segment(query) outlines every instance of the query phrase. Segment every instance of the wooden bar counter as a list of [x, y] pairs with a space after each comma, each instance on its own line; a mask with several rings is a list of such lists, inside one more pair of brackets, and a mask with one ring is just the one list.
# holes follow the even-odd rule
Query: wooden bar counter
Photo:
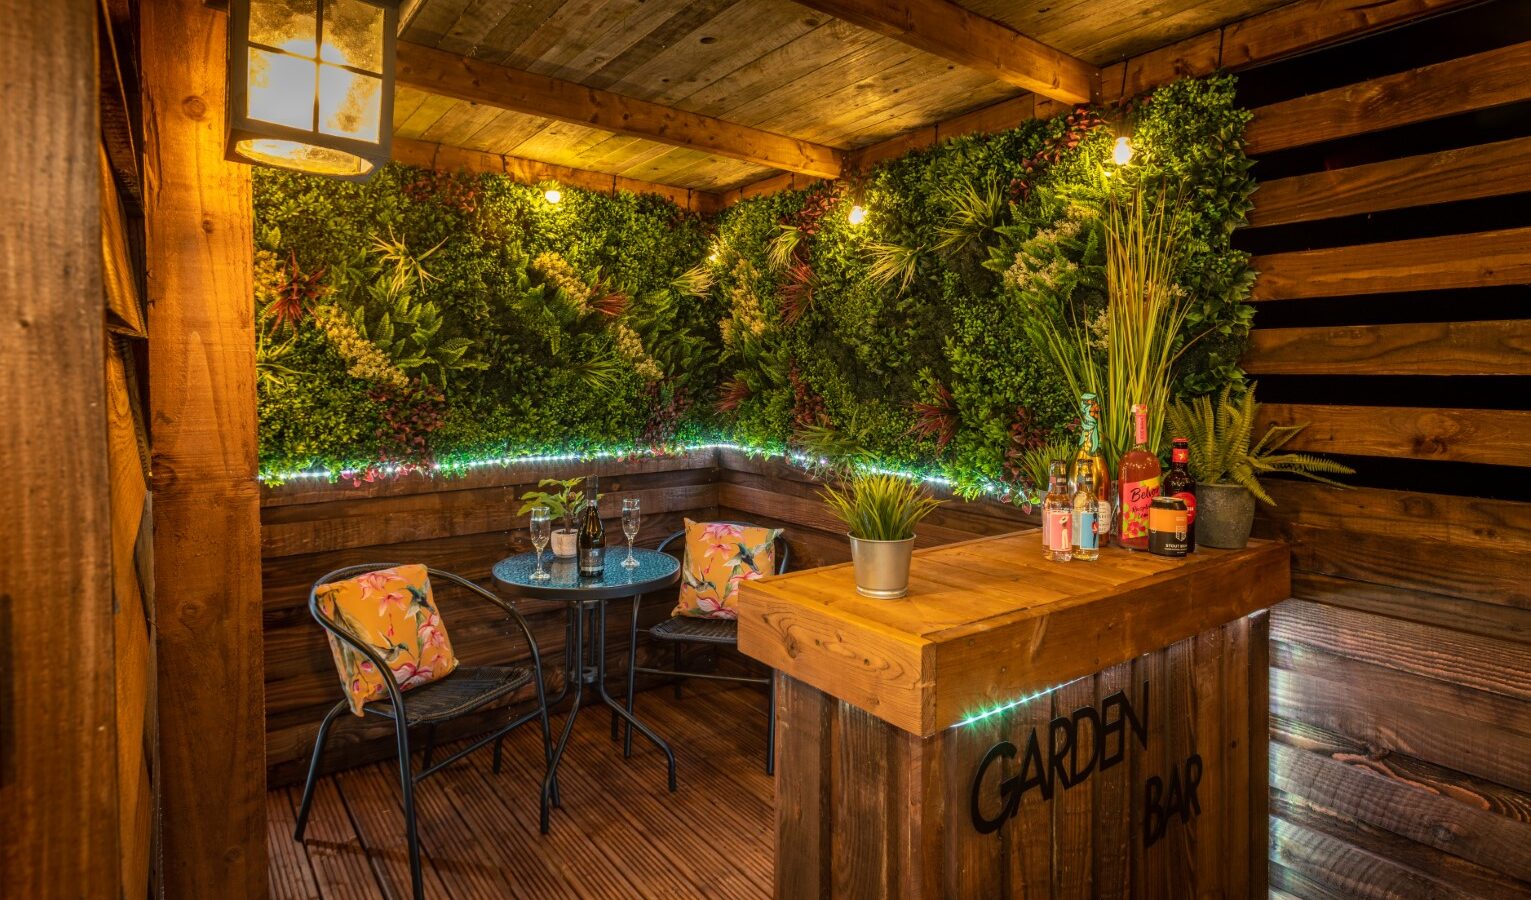
[[1263, 897], [1266, 820], [1266, 647], [1264, 609], [1290, 596], [1289, 553], [1281, 544], [1255, 541], [1241, 551], [1201, 550], [1182, 561], [1108, 548], [1094, 564], [1043, 561], [1036, 530], [916, 551], [908, 597], [890, 602], [858, 596], [849, 563], [746, 583], [739, 599], [740, 650], [776, 669], [778, 716], [776, 897], [858, 897]]

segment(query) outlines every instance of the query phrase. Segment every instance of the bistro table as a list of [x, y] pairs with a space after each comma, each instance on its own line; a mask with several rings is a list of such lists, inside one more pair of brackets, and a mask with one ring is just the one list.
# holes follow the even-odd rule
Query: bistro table
[[493, 575], [501, 591], [509, 596], [565, 602], [569, 610], [568, 677], [560, 694], [549, 703], [560, 702], [573, 684], [574, 702], [550, 760], [543, 787], [544, 798], [556, 799], [556, 775], [559, 762], [569, 741], [587, 683], [595, 685], [598, 698], [662, 750], [667, 759], [669, 791], [677, 789], [675, 757], [667, 742], [634, 716], [624, 703], [612, 697], [606, 689], [606, 609], [608, 600], [634, 597], [675, 584], [679, 578], [679, 562], [675, 557], [652, 550], [633, 549], [633, 557], [640, 563], [634, 568], [623, 568], [626, 553], [614, 551], [606, 554], [604, 573], [600, 578], [580, 578], [574, 559], [544, 560], [544, 570], [552, 577], [543, 581], [532, 581], [537, 553], [527, 552], [506, 558], [493, 565]]

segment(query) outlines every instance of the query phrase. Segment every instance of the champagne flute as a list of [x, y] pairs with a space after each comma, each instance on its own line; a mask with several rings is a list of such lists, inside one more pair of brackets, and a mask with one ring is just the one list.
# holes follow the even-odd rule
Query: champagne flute
[[542, 505], [532, 507], [530, 519], [530, 528], [531, 540], [535, 549], [535, 561], [536, 565], [534, 573], [530, 576], [532, 581], [547, 581], [551, 576], [542, 569], [541, 553], [550, 541], [551, 531], [551, 516], [549, 507]]
[[624, 498], [622, 506], [622, 528], [628, 544], [628, 553], [626, 559], [620, 564], [625, 568], [632, 569], [639, 566], [639, 562], [633, 557], [633, 543], [639, 531], [641, 519], [640, 499], [634, 498]]

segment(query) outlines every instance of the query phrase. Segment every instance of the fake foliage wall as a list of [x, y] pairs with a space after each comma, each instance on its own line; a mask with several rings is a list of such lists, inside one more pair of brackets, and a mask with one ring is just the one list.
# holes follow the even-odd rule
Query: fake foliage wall
[[[657, 198], [564, 189], [561, 204], [547, 204], [542, 191], [495, 176], [450, 175], [391, 166], [365, 186], [262, 171], [256, 181], [257, 298], [261, 311], [261, 453], [267, 473], [316, 467], [366, 469], [381, 461], [442, 464], [493, 454], [617, 446], [651, 446], [719, 438], [762, 447], [792, 446], [830, 458], [856, 457], [946, 474], [962, 489], [1028, 483], [1026, 452], [1068, 435], [1078, 413], [1046, 350], [1027, 337], [1026, 318], [1051, 315], [1059, 323], [1098, 321], [1105, 301], [1100, 201], [1112, 185], [1114, 136], [1132, 134], [1132, 177], [1172, 183], [1187, 235], [1175, 280], [1191, 303], [1175, 385], [1178, 394], [1203, 393], [1235, 379], [1253, 310], [1244, 301], [1255, 275], [1228, 240], [1247, 214], [1254, 185], [1240, 142], [1249, 114], [1233, 105], [1233, 78], [1177, 81], [1124, 108], [1084, 109], [996, 134], [961, 137], [880, 165], [861, 177], [740, 202], [707, 222]], [[864, 222], [852, 224], [851, 207], [864, 207]]]

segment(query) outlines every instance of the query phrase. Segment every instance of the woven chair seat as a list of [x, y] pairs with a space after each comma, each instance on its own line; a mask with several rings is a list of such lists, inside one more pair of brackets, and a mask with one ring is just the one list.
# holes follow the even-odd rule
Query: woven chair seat
[[[516, 690], [532, 681], [531, 668], [516, 666], [487, 666], [479, 667], [461, 666], [446, 677], [403, 693], [406, 725], [425, 724], [449, 719], [483, 706]], [[366, 711], [391, 719], [396, 718], [391, 702], [384, 700], [366, 704]]]
[[675, 616], [654, 626], [650, 630], [651, 637], [657, 640], [707, 643], [725, 645], [737, 645], [738, 641], [737, 621], [732, 619], [703, 618], [686, 616]]

